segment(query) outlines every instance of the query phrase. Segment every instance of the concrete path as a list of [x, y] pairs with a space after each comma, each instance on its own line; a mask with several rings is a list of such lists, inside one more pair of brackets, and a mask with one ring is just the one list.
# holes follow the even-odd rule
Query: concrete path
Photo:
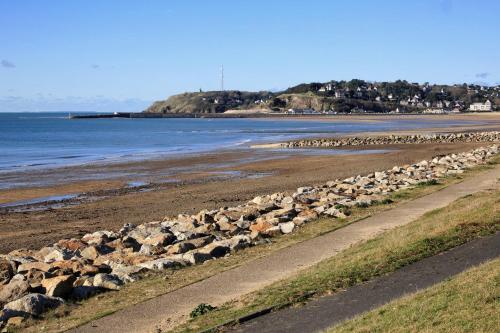
[[412, 201], [335, 231], [275, 252], [263, 258], [252, 261], [204, 280], [125, 309], [73, 330], [71, 332], [104, 332], [108, 333], [119, 332], [153, 332], [159, 327], [165, 331], [172, 328], [173, 323], [177, 323], [188, 315], [192, 309], [201, 303], [208, 303], [216, 306], [262, 288], [332, 256], [358, 242], [372, 238], [387, 230], [409, 223], [428, 211], [446, 206], [462, 196], [486, 189], [499, 188], [500, 165], [494, 169], [483, 172], [458, 184], [452, 185], [440, 191]]
[[229, 332], [248, 333], [252, 332], [267, 333], [305, 333], [322, 331], [352, 317], [373, 309], [407, 294], [413, 293], [433, 285], [475, 266], [500, 256], [500, 232], [492, 236], [478, 239], [440, 254], [427, 258], [408, 266], [402, 268], [391, 274], [348, 289], [341, 293], [330, 296], [326, 296], [310, 302], [303, 307], [291, 308], [269, 314], [248, 322], [228, 331]]

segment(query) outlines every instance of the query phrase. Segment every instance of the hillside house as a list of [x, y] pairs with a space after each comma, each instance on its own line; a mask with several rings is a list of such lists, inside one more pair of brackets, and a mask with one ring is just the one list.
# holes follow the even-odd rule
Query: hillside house
[[335, 93], [335, 98], [344, 98], [345, 96], [345, 94], [343, 90], [336, 90]]
[[469, 107], [469, 111], [484, 112], [492, 111], [492, 105], [491, 101], [488, 100], [484, 103], [472, 103]]

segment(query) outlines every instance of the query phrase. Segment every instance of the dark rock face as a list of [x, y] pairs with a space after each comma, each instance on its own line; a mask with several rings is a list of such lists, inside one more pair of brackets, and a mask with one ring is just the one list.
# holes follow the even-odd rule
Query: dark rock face
[[230, 91], [215, 91], [211, 92], [187, 93], [172, 96], [165, 100], [156, 102], [143, 112], [150, 113], [221, 113], [230, 109], [241, 108], [247, 108], [254, 107], [260, 103], [269, 100], [273, 95], [268, 92], [252, 92]]

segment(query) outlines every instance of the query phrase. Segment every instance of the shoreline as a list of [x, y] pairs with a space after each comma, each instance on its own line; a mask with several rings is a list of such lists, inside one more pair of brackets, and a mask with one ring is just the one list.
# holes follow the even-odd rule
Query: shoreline
[[[104, 155], [92, 156], [87, 153], [75, 159], [63, 158], [38, 162], [19, 162], [17, 166], [3, 167], [0, 171], [0, 189], [6, 187], [1, 185], [5, 178], [17, 173], [28, 173], [54, 169], [102, 166], [117, 164], [138, 162], [195, 156], [196, 155], [259, 148], [276, 148], [276, 143], [307, 138], [313, 139], [334, 136], [381, 135], [388, 133], [384, 128], [371, 130], [361, 129], [357, 131], [345, 130], [336, 131], [333, 129], [323, 130], [319, 128], [302, 132], [295, 130], [288, 132], [283, 132], [282, 139], [274, 138], [254, 138], [237, 142], [225, 142], [215, 143], [209, 147], [195, 147], [190, 151], [169, 150], [153, 152], [145, 150], [130, 151], [130, 153], [110, 152]], [[430, 132], [470, 131], [492, 129], [500, 129], [500, 113], [490, 114], [423, 115], [410, 114], [406, 115], [326, 115], [322, 117], [307, 115], [298, 115], [285, 119], [281, 117], [247, 118], [262, 121], [280, 120], [293, 122], [298, 121], [308, 121], [329, 124], [360, 123], [385, 123], [390, 125], [390, 121], [407, 120], [419, 121], [425, 123], [420, 127], [407, 129], [408, 123], [402, 122], [396, 126], [401, 129], [389, 129], [389, 132], [401, 134], [419, 133], [423, 131]], [[451, 124], [443, 124], [443, 119], [450, 122], [459, 121]]]
[[[283, 148], [281, 143], [304, 139], [322, 139], [330, 137], [377, 136], [390, 134], [401, 135], [409, 135], [427, 133], [442, 133], [483, 131], [488, 130], [500, 130], [500, 113], [494, 114], [469, 114], [447, 115], [449, 120], [464, 120], [477, 122], [472, 124], [453, 124], [446, 127], [436, 126], [408, 129], [397, 129], [385, 131], [332, 132], [324, 133], [318, 132], [298, 133], [282, 140], [269, 139], [254, 143], [250, 142], [237, 145], [223, 146], [201, 151], [179, 152], [160, 152], [148, 155], [138, 153], [134, 156], [109, 158], [104, 160], [100, 159], [81, 163], [56, 165], [37, 168], [8, 171], [4, 170], [0, 172], [0, 192], [0, 205], [6, 201], [2, 199], [2, 192], [8, 190], [23, 189], [33, 189], [50, 186], [55, 186], [66, 183], [94, 181], [109, 181], [120, 180], [131, 176], [127, 170], [132, 170], [143, 164], [171, 161], [174, 166], [183, 160], [189, 161], [196, 157], [208, 156], [212, 159], [214, 155], [226, 156], [233, 154], [239, 154], [239, 159], [245, 158], [259, 160], [257, 151], [279, 149]], [[321, 121], [328, 122], [376, 122], [380, 115], [336, 115], [329, 118], [324, 117]], [[73, 179], [41, 183], [34, 180], [34, 176], [41, 178], [50, 173], [77, 174], [81, 177], [69, 177]], [[402, 118], [407, 119], [421, 120], [425, 118], [429, 120], [442, 119], [444, 115], [383, 115], [385, 119], [397, 120]], [[294, 120], [306, 120], [317, 121], [318, 117], [298, 115]], [[23, 180], [26, 185], [4, 185], [16, 178]], [[114, 174], [105, 170], [112, 170]], [[181, 170], [184, 174], [187, 170]], [[218, 165], [208, 167], [213, 168]]]

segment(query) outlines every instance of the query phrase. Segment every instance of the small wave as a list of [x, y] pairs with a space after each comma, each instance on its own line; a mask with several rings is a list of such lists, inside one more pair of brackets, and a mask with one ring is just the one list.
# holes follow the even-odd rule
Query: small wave
[[86, 157], [83, 155], [69, 155], [65, 156], [60, 156], [55, 158], [66, 159], [73, 159], [77, 158]]
[[68, 119], [68, 116], [50, 116], [52, 117], [46, 116], [39, 116], [37, 117], [18, 117], [18, 119], [30, 119], [28, 120], [35, 119]]

